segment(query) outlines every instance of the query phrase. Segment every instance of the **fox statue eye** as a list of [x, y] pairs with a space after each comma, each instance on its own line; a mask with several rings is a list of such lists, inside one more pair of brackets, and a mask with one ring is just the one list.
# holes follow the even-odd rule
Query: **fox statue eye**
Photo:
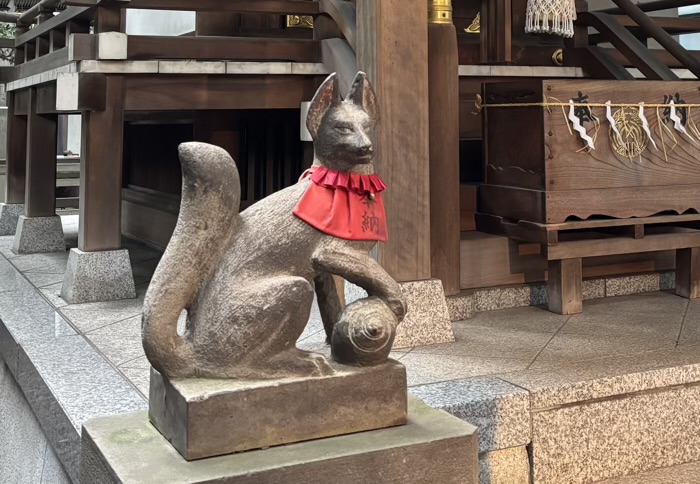
[[334, 128], [339, 132], [345, 134], [350, 134], [354, 132], [353, 128], [351, 126], [345, 125], [339, 125]]

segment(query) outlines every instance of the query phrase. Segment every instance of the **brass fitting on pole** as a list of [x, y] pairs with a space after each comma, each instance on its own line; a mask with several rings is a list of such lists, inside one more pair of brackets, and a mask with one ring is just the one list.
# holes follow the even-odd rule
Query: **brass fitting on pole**
[[453, 15], [452, 0], [429, 0], [428, 13], [428, 24], [444, 24], [453, 25]]

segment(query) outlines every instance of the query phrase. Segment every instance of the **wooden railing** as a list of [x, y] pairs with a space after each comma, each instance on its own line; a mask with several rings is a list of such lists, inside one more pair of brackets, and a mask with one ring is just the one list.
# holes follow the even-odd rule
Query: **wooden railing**
[[[126, 56], [122, 60], [167, 59], [264, 61], [321, 62], [320, 39], [331, 37], [343, 37], [354, 50], [355, 38], [355, 7], [353, 2], [342, 0], [225, 0], [64, 0], [66, 9], [54, 16], [53, 10], [60, 0], [44, 0], [19, 17], [9, 14], [5, 16], [7, 20], [17, 22], [19, 29], [14, 43], [16, 68], [13, 74], [15, 80], [62, 66], [74, 61], [100, 59], [99, 36], [94, 34], [125, 31], [125, 8], [159, 10], [183, 10], [224, 14], [256, 14], [277, 16], [281, 20], [287, 15], [304, 15], [327, 21], [333, 28], [321, 28], [315, 40], [310, 32], [302, 38], [298, 29], [284, 29], [290, 36], [284, 38], [264, 37], [266, 30], [261, 29], [261, 37], [250, 37], [250, 31], [240, 36], [234, 32], [225, 36], [198, 35], [190, 36], [129, 36]], [[24, 28], [34, 21], [36, 26], [30, 29]]]

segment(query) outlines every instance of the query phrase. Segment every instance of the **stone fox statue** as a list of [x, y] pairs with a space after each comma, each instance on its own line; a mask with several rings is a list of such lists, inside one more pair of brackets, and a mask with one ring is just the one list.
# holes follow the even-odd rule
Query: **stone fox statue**
[[[396, 326], [403, 318], [407, 308], [398, 285], [369, 254], [377, 240], [387, 240], [381, 192], [384, 186], [374, 172], [372, 135], [378, 116], [375, 95], [364, 73], [358, 74], [345, 100], [340, 95], [335, 73], [321, 85], [311, 104], [306, 124], [315, 142], [315, 164], [297, 184], [267, 197], [239, 214], [240, 186], [236, 165], [223, 149], [200, 143], [184, 143], [179, 149], [183, 178], [182, 202], [177, 226], [146, 294], [142, 326], [143, 346], [152, 366], [167, 378], [271, 378], [330, 375], [334, 370], [324, 356], [299, 350], [294, 345], [308, 322], [315, 291], [334, 359], [342, 363], [365, 365], [385, 361], [393, 343]], [[332, 275], [343, 278], [365, 289], [370, 297], [341, 308]], [[188, 310], [185, 334], [177, 334], [177, 321], [183, 309]]]

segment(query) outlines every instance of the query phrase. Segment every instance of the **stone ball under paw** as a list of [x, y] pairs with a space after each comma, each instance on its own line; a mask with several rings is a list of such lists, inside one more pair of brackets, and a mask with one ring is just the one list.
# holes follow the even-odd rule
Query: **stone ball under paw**
[[353, 302], [346, 307], [334, 328], [331, 340], [332, 358], [342, 364], [361, 366], [368, 366], [378, 364], [386, 361], [392, 348], [398, 322], [394, 314], [383, 300], [376, 297], [371, 297]]

